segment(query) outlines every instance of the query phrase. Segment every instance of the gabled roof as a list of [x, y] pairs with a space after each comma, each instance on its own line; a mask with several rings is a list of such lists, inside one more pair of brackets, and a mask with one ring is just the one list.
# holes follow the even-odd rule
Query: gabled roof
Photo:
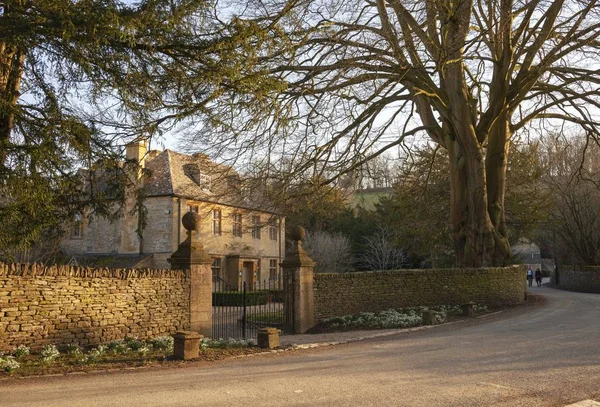
[[170, 157], [169, 150], [165, 150], [153, 158], [147, 158], [145, 166], [146, 171], [144, 178], [144, 188], [147, 196], [153, 196], [170, 195], [174, 194], [171, 172]]
[[540, 248], [534, 243], [526, 239], [522, 238], [515, 244], [511, 246], [513, 255], [517, 257], [527, 264], [527, 262], [532, 263], [534, 260], [540, 260]]
[[265, 212], [272, 212], [258, 202], [250, 202], [248, 195], [243, 193], [239, 176], [233, 168], [215, 163], [203, 154], [196, 154], [190, 155], [178, 153], [167, 149], [161, 152], [152, 151], [148, 153], [145, 166], [147, 171], [144, 177], [144, 188], [146, 196], [174, 196], [194, 200], [252, 209], [259, 209]]

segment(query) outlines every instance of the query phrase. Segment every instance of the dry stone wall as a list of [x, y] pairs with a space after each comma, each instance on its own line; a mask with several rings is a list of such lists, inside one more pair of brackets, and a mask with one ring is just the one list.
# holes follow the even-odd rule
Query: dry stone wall
[[594, 266], [558, 266], [551, 276], [551, 280], [554, 285], [561, 289], [581, 292], [594, 293], [600, 293], [600, 267]]
[[173, 333], [178, 330], [187, 329], [190, 321], [189, 309], [190, 285], [184, 271], [175, 270], [127, 269], [94, 269], [66, 266], [45, 267], [40, 265], [0, 264], [0, 351], [10, 350], [16, 346], [23, 344], [36, 348], [52, 343], [59, 345], [71, 344], [94, 345], [129, 336], [144, 338]]
[[526, 289], [526, 272], [524, 266], [512, 266], [503, 268], [467, 269], [433, 269], [384, 271], [331, 274], [315, 274], [314, 289], [315, 317], [318, 322], [332, 317], [356, 314], [363, 312], [379, 312], [383, 310], [425, 305], [441, 305], [462, 304], [471, 301], [485, 305], [506, 305], [519, 304], [524, 301]]

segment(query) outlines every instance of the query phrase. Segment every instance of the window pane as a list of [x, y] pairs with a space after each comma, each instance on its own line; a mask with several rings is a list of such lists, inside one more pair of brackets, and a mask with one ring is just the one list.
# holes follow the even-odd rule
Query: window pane
[[278, 241], [278, 233], [277, 224], [275, 219], [272, 219], [269, 223], [269, 236], [270, 240]]
[[221, 277], [221, 258], [214, 258], [211, 266], [212, 272], [213, 277]]
[[215, 208], [212, 212], [212, 233], [216, 235], [221, 235], [221, 210]]
[[233, 213], [232, 218], [232, 230], [233, 236], [237, 237], [241, 237], [242, 235], [242, 217], [241, 213]]
[[261, 237], [260, 228], [260, 221], [261, 223], [260, 216], [252, 216], [252, 221], [253, 225], [252, 234], [253, 238], [258, 239], [262, 238]]
[[269, 262], [269, 279], [272, 280], [277, 280], [277, 259], [270, 259]]

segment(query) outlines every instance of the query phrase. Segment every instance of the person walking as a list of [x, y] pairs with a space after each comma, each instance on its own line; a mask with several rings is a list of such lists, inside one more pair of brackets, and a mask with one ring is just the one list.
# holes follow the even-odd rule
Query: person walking
[[528, 287], [532, 287], [533, 277], [533, 272], [530, 266], [527, 271], [527, 277]]
[[538, 267], [535, 272], [535, 278], [537, 285], [537, 287], [541, 287], [542, 283], [542, 273], [540, 269]]

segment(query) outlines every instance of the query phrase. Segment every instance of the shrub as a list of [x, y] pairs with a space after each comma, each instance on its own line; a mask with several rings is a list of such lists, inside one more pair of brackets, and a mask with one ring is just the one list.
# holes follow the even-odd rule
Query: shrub
[[126, 344], [123, 340], [116, 340], [110, 342], [106, 345], [106, 349], [111, 352], [115, 354], [122, 354], [127, 353], [129, 349], [128, 348]]
[[131, 338], [127, 337], [123, 340], [125, 341], [125, 345], [130, 349], [134, 351], [138, 351], [145, 346], [144, 342], [141, 341], [136, 338]]
[[173, 352], [174, 341], [173, 337], [169, 336], [160, 336], [151, 339], [148, 341], [152, 346], [153, 349], [158, 350], [164, 350], [169, 352]]
[[[436, 311], [438, 322], [442, 323], [447, 321], [450, 314], [461, 315], [462, 311], [461, 307], [457, 305], [444, 305], [440, 306], [425, 306], [406, 308], [398, 310], [391, 309], [376, 313], [366, 312], [355, 315], [348, 315], [341, 317], [330, 318], [323, 321], [318, 325], [335, 330], [370, 329], [404, 328], [422, 325], [423, 321], [422, 315], [425, 310], [431, 310]], [[478, 313], [489, 311], [486, 306], [480, 306], [476, 305], [475, 308]]]
[[85, 362], [92, 364], [96, 362], [104, 355], [106, 351], [106, 347], [101, 345], [96, 348], [91, 349], [87, 355]]
[[65, 351], [66, 353], [71, 356], [78, 356], [82, 354], [82, 350], [81, 349], [78, 345], [72, 344], [68, 344], [67, 346], [66, 344]]
[[[244, 296], [243, 292], [213, 292], [213, 306], [244, 306]], [[250, 291], [246, 292], [245, 302], [247, 306], [258, 305], [264, 305], [268, 303], [269, 299], [269, 290], [262, 290], [258, 291]]]
[[284, 301], [284, 291], [282, 290], [269, 290], [269, 294], [271, 298], [270, 297], [271, 302], [283, 303]]
[[47, 364], [51, 364], [56, 358], [60, 356], [60, 353], [57, 348], [55, 344], [52, 344], [44, 346], [40, 354], [40, 358], [43, 362]]
[[367, 312], [356, 315], [351, 315], [324, 320], [323, 323], [331, 328], [344, 330], [362, 328], [368, 329], [387, 328], [402, 328], [421, 325], [423, 321], [422, 318], [422, 313], [415, 309], [395, 310], [391, 309], [377, 313], [371, 313]]
[[0, 356], [0, 369], [1, 369], [6, 372], [11, 372], [19, 368], [20, 366], [19, 362], [17, 362], [13, 356]]
[[222, 338], [216, 339], [203, 338], [200, 343], [200, 349], [203, 350], [209, 348], [233, 348], [250, 347], [255, 346], [254, 340], [249, 339], [247, 340], [230, 338], [226, 340]]
[[14, 357], [19, 358], [21, 358], [30, 354], [30, 348], [24, 345], [19, 345], [14, 351], [13, 353]]
[[147, 354], [151, 349], [151, 348], [145, 345], [142, 345], [142, 346], [136, 349], [136, 350], [139, 354], [143, 356]]

